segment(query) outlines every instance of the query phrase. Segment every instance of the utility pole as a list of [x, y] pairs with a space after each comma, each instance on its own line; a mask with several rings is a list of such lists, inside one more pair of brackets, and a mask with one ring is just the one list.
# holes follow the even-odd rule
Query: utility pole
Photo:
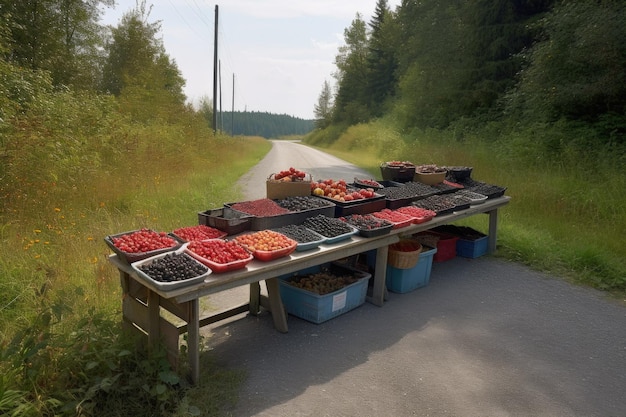
[[220, 132], [224, 133], [223, 132], [224, 126], [223, 118], [222, 105], [222, 87], [221, 66], [221, 60], [219, 60], [219, 101], [220, 121]]
[[217, 86], [218, 46], [218, 24], [219, 6], [215, 5], [214, 31], [214, 57], [213, 80], [213, 129], [214, 135], [217, 131]]
[[231, 116], [231, 136], [234, 136], [234, 108], [235, 84], [235, 75], [233, 72], [233, 84], [232, 97]]

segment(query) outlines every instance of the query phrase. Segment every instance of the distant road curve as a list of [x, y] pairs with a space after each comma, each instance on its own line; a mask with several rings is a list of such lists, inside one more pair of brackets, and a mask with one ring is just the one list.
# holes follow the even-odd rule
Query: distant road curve
[[237, 182], [246, 200], [258, 199], [266, 197], [266, 180], [271, 174], [288, 168], [292, 166], [311, 174], [314, 180], [331, 178], [336, 179], [343, 179], [350, 182], [356, 177], [365, 178], [371, 178], [371, 174], [347, 162], [328, 154], [301, 144], [297, 141], [272, 140], [272, 149], [264, 158]]

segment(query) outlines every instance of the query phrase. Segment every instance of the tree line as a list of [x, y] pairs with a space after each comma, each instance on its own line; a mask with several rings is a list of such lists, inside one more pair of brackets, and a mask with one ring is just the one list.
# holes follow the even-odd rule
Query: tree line
[[517, 0], [440, 1], [434, 0], [405, 0], [392, 12], [386, 0], [378, 0], [372, 20], [365, 22], [359, 13], [344, 32], [345, 44], [339, 48], [335, 61], [334, 88], [326, 80], [315, 106], [316, 127], [323, 128], [332, 125], [350, 125], [367, 122], [385, 115], [393, 115], [405, 129], [446, 128], [459, 121], [470, 119], [482, 124], [507, 118], [518, 123], [553, 123], [560, 121], [594, 127], [607, 141], [623, 140], [626, 105], [626, 28], [622, 23], [626, 17], [626, 4], [619, 0]]
[[275, 114], [267, 112], [253, 111], [236, 111], [234, 112], [226, 111], [219, 114], [218, 124], [223, 132], [232, 135], [241, 136], [260, 136], [266, 138], [277, 138], [292, 135], [305, 135], [314, 129], [314, 121], [295, 117], [284, 114]]

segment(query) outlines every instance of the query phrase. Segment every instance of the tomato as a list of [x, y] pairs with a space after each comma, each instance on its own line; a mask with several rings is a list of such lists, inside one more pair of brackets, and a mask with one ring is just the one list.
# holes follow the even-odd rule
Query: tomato
[[209, 240], [197, 241], [192, 241], [188, 244], [187, 249], [192, 252], [215, 263], [221, 264], [225, 264], [250, 258], [250, 253], [235, 241], [226, 241], [218, 239], [211, 239]]
[[158, 232], [143, 228], [140, 230], [119, 236], [112, 239], [113, 243], [117, 248], [126, 253], [140, 253], [173, 247], [177, 244], [176, 240], [169, 236], [164, 232]]

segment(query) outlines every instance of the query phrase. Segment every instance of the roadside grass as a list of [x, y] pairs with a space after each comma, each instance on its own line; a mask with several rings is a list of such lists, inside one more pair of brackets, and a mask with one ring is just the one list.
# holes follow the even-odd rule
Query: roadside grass
[[[240, 371], [219, 368], [209, 353], [203, 355], [202, 382], [192, 388], [168, 371], [161, 357], [136, 357], [120, 329], [121, 293], [117, 271], [106, 261], [110, 251], [102, 240], [104, 236], [144, 227], [168, 231], [180, 226], [197, 224], [197, 212], [242, 198], [235, 181], [268, 152], [270, 144], [262, 138], [214, 137], [197, 125], [136, 127], [124, 124], [64, 149], [49, 163], [49, 152], [38, 152], [37, 140], [47, 147], [46, 137], [35, 137], [17, 158], [19, 164], [0, 224], [0, 401], [0, 413], [19, 409], [22, 416], [76, 415], [74, 402], [85, 398], [82, 415], [146, 415], [224, 415], [236, 403], [238, 387], [245, 377]], [[616, 191], [625, 189], [626, 181], [618, 153], [579, 159], [580, 153], [566, 154], [555, 164], [531, 138], [513, 135], [499, 137], [487, 131], [459, 136], [457, 132], [399, 132], [391, 120], [346, 128], [333, 143], [326, 137], [316, 142], [314, 133], [305, 140], [369, 171], [374, 178], [380, 178], [380, 163], [394, 158], [419, 163], [474, 166], [473, 178], [507, 187], [512, 203], [500, 212], [498, 255], [582, 284], [623, 296], [626, 289], [626, 195]], [[486, 215], [462, 221], [486, 233]], [[107, 404], [106, 411], [89, 409], [89, 404]]]
[[[133, 403], [133, 416], [169, 415], [174, 408], [182, 415], [223, 415], [216, 410], [233, 403], [242, 377], [241, 372], [212, 367], [202, 374], [208, 384], [198, 387], [188, 387], [167, 371], [161, 357], [130, 357], [126, 339], [119, 325], [121, 314], [121, 293], [118, 271], [106, 261], [110, 251], [103, 241], [104, 236], [145, 227], [166, 231], [182, 226], [197, 224], [197, 213], [241, 198], [235, 182], [269, 150], [270, 144], [263, 138], [212, 137], [206, 128], [192, 133], [163, 126], [134, 131], [123, 152], [100, 148], [96, 140], [89, 143], [110, 158], [99, 163], [100, 173], [73, 176], [71, 181], [61, 174], [55, 181], [41, 181], [42, 173], [54, 169], [43, 156], [39, 161], [39, 170], [29, 177], [25, 170], [23, 184], [16, 184], [14, 194], [22, 197], [9, 200], [0, 225], [0, 342], [0, 413], [19, 410], [19, 415], [125, 415]], [[95, 149], [84, 145], [71, 150], [77, 160]], [[24, 153], [22, 161], [37, 167], [37, 156]], [[109, 411], [88, 408], [95, 399]], [[76, 410], [80, 400], [86, 400], [79, 414]], [[198, 401], [194, 404], [185, 397], [187, 392]], [[207, 412], [196, 414], [199, 409], [199, 403]]]
[[[623, 298], [626, 294], [626, 194], [616, 191], [626, 189], [626, 173], [619, 153], [589, 154], [565, 148], [559, 155], [551, 155], [534, 136], [517, 133], [494, 134], [490, 129], [459, 135], [458, 131], [430, 131], [403, 133], [396, 132], [391, 121], [384, 119], [373, 124], [353, 126], [342, 132], [331, 146], [315, 139], [319, 133], [313, 133], [304, 141], [366, 169], [375, 177], [381, 179], [380, 163], [389, 160], [408, 160], [416, 164], [431, 164], [473, 167], [472, 179], [507, 187], [506, 194], [512, 197], [510, 204], [500, 212], [497, 256], [526, 264], [538, 270], [557, 275], [572, 282], [608, 291], [615, 296]], [[486, 233], [489, 227], [486, 219], [479, 217], [466, 219], [458, 222]]]

